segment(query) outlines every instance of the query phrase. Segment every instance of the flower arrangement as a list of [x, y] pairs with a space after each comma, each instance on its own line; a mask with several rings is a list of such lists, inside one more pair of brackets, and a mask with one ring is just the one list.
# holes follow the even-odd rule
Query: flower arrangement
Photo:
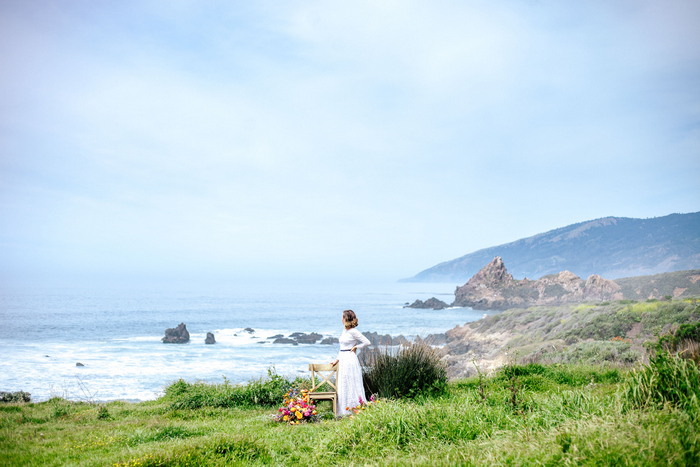
[[314, 422], [318, 420], [318, 416], [316, 406], [310, 403], [307, 390], [301, 390], [294, 388], [286, 393], [284, 397], [284, 406], [279, 408], [278, 413], [275, 417], [275, 420], [293, 425], [305, 422]]
[[360, 413], [380, 403], [380, 399], [376, 398], [372, 395], [369, 401], [365, 401], [361, 396], [359, 399], [359, 405], [355, 407], [351, 408], [346, 406], [346, 410], [352, 410], [354, 415], [349, 415], [351, 419], [355, 415]]

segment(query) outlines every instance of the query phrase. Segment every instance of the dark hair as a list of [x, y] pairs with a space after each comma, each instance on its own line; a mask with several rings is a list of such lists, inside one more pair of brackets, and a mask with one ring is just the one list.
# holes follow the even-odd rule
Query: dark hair
[[345, 328], [348, 329], [354, 328], [358, 326], [358, 321], [355, 313], [351, 310], [344, 310], [343, 313], [343, 319], [345, 322]]

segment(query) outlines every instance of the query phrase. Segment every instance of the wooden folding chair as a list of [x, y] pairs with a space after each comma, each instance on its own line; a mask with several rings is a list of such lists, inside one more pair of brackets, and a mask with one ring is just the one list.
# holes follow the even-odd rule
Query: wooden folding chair
[[[338, 364], [334, 365], [328, 364], [309, 364], [309, 369], [312, 373], [312, 388], [308, 393], [309, 399], [318, 400], [331, 400], [333, 405], [333, 412], [337, 417], [337, 388], [335, 384], [329, 380], [335, 374], [337, 383]], [[315, 392], [317, 388], [321, 387], [325, 383], [329, 383], [327, 384], [335, 390], [333, 391], [319, 392]], [[321, 381], [316, 385], [316, 379], [317, 375], [320, 380]], [[323, 373], [329, 373], [326, 375]]]

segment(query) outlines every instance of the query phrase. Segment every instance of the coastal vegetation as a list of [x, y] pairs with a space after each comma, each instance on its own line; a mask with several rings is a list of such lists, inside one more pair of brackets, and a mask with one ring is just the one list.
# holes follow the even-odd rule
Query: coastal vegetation
[[700, 322], [700, 301], [695, 298], [685, 298], [643, 301], [625, 300], [565, 304], [560, 306], [535, 306], [527, 308], [514, 308], [453, 329], [447, 332], [447, 365], [448, 375], [453, 378], [475, 375], [476, 371], [471, 361], [476, 360], [482, 369], [492, 370], [503, 365], [509, 353], [518, 353], [521, 363], [566, 364], [584, 364], [628, 366], [645, 360], [649, 344], [674, 330]]
[[[336, 421], [328, 400], [309, 405], [293, 425], [281, 415], [296, 393], [306, 403], [304, 390], [310, 387], [309, 379], [280, 376], [271, 368], [267, 375], [244, 384], [173, 381], [157, 400], [134, 403], [122, 402], [69, 401], [60, 397], [33, 404], [20, 396], [0, 405], [0, 465], [56, 466], [63, 465], [97, 466], [350, 465], [700, 465], [700, 307], [695, 299], [636, 301], [630, 300], [508, 310], [448, 332], [448, 344], [440, 350], [422, 341], [399, 348], [382, 347], [363, 356], [365, 378], [370, 391], [382, 396], [380, 404], [368, 404], [352, 416]], [[500, 366], [493, 370], [475, 357], [466, 363], [474, 375], [446, 380], [445, 367], [455, 355], [440, 359], [441, 352], [457, 352], [463, 344], [487, 352], [487, 336], [505, 346]]]
[[[700, 410], [697, 385], [684, 385], [684, 377], [697, 384], [700, 373], [696, 364], [673, 353], [663, 353], [663, 359], [651, 359], [649, 364], [633, 370], [576, 365], [508, 364], [493, 374], [452, 381], [441, 395], [388, 400], [352, 417], [334, 421], [327, 406], [319, 407], [322, 421], [291, 426], [274, 420], [277, 409], [260, 400], [260, 406], [239, 398], [240, 405], [223, 406], [217, 397], [201, 397], [196, 407], [180, 403], [189, 399], [181, 381], [171, 384], [160, 399], [133, 404], [119, 401], [103, 404], [72, 402], [57, 397], [42, 403], [0, 405], [0, 465], [169, 466], [204, 465], [534, 465], [656, 465], [697, 465], [700, 461]], [[276, 390], [282, 378], [267, 378], [257, 382]], [[212, 395], [221, 393], [221, 386], [208, 385]], [[197, 390], [204, 395], [207, 385], [200, 384]], [[654, 383], [664, 374], [663, 385]]]

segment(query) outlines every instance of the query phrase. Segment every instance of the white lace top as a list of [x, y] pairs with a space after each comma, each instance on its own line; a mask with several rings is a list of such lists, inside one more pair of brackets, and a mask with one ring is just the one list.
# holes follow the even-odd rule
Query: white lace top
[[353, 329], [345, 329], [339, 338], [340, 352], [352, 350], [351, 349], [356, 346], [360, 349], [370, 345], [370, 341], [356, 329], [352, 328]]

